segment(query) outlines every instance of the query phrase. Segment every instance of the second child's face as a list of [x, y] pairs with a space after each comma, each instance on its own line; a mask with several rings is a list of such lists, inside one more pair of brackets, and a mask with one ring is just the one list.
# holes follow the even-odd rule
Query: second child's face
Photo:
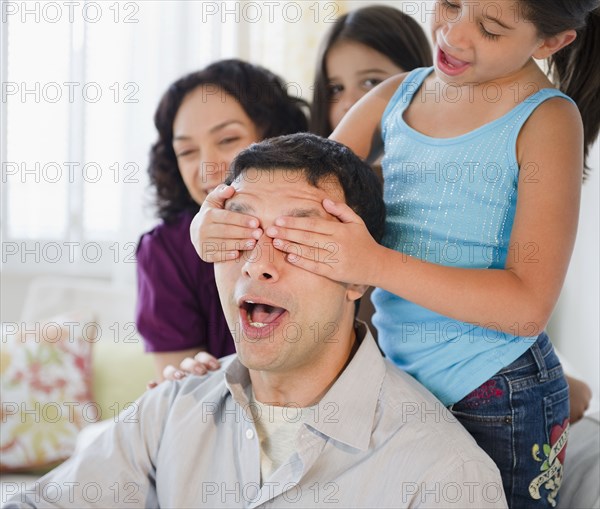
[[336, 127], [347, 112], [359, 99], [375, 86], [391, 76], [404, 71], [384, 55], [369, 47], [356, 42], [342, 41], [333, 45], [326, 55], [326, 70], [330, 91], [329, 119], [332, 128]]
[[196, 203], [201, 204], [209, 192], [223, 182], [231, 162], [238, 153], [251, 144], [260, 140], [258, 129], [235, 98], [214, 86], [200, 86], [188, 93], [179, 107], [173, 125], [173, 147], [177, 158], [178, 166], [187, 190]]

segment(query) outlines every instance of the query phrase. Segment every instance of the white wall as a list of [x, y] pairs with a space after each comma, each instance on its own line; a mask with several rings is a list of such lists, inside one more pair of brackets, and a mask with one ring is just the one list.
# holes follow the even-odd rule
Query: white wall
[[600, 143], [597, 142], [591, 151], [588, 162], [591, 167], [590, 177], [583, 186], [579, 228], [575, 248], [561, 296], [548, 329], [554, 343], [579, 375], [591, 385], [594, 395], [592, 406], [597, 410], [600, 406], [600, 318], [600, 271], [599, 267], [600, 235], [599, 207], [600, 199]]

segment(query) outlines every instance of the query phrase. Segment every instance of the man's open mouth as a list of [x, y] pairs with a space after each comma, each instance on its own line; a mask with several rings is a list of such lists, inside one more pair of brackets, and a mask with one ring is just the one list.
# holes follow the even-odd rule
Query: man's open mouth
[[261, 329], [274, 324], [285, 314], [287, 310], [281, 307], [253, 300], [243, 300], [240, 306], [242, 316], [247, 322], [249, 326], [257, 329]]

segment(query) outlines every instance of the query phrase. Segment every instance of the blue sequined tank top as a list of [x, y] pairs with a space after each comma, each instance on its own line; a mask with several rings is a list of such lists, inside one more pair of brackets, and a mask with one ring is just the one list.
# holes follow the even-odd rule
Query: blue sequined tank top
[[[416, 131], [405, 123], [402, 115], [432, 68], [421, 68], [411, 72], [392, 97], [383, 114], [381, 127], [385, 150], [382, 164], [384, 179], [384, 196], [387, 213], [383, 244], [395, 250], [431, 263], [466, 268], [504, 268], [515, 214], [519, 168], [516, 156], [516, 141], [521, 128], [536, 107], [546, 100], [555, 97], [569, 98], [556, 89], [541, 89], [501, 117], [466, 134], [451, 138], [432, 138]], [[472, 324], [448, 318], [381, 289], [375, 289], [372, 298], [376, 311], [372, 321], [378, 330], [380, 345], [385, 354], [401, 368], [411, 374], [447, 405], [457, 402], [525, 352], [537, 338], [504, 334], [493, 324]], [[522, 246], [521, 256], [528, 256], [527, 246]]]

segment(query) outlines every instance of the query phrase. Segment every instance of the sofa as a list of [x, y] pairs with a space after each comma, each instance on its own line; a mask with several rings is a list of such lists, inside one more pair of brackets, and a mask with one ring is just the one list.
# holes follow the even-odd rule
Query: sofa
[[[69, 277], [40, 277], [33, 280], [28, 288], [19, 323], [2, 323], [2, 429], [0, 457], [2, 465], [0, 501], [4, 502], [9, 493], [24, 482], [31, 482], [70, 454], [81, 436], [93, 437], [93, 431], [102, 427], [96, 421], [108, 422], [119, 419], [122, 414], [134, 408], [135, 401], [146, 389], [147, 382], [155, 378], [154, 366], [151, 357], [144, 353], [143, 344], [134, 324], [136, 293], [134, 285], [128, 286], [97, 279]], [[75, 379], [63, 376], [65, 371], [80, 373]], [[34, 443], [28, 450], [29, 443], [19, 444], [21, 450], [16, 451], [15, 441]], [[54, 387], [47, 383], [50, 379], [62, 382]], [[37, 395], [40, 391], [48, 399], [40, 401]], [[45, 360], [41, 362], [30, 363], [37, 357]], [[66, 364], [74, 358], [74, 365]]]

